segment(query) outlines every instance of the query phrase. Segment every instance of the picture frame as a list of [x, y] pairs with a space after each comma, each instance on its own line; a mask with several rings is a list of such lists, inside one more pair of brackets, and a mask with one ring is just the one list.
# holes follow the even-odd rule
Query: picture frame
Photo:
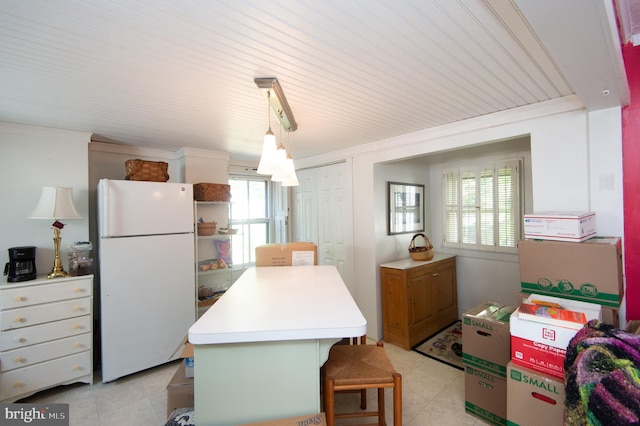
[[388, 235], [393, 235], [407, 233], [424, 232], [424, 185], [398, 182], [388, 182], [387, 189]]

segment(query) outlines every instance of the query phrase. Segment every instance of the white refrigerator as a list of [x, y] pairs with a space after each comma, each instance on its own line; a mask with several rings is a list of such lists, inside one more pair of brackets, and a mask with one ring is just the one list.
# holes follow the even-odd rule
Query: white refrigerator
[[101, 348], [102, 382], [109, 382], [124, 376], [165, 363], [178, 357], [181, 353], [174, 353], [196, 318], [194, 215], [193, 184], [130, 181], [101, 179], [98, 185], [98, 206]]

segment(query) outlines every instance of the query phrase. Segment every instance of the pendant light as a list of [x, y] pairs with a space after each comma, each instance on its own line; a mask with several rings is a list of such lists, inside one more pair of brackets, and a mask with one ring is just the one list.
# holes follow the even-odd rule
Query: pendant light
[[[257, 172], [259, 174], [272, 174], [278, 171], [278, 167], [276, 155], [277, 151], [276, 146], [276, 140], [270, 125], [270, 113], [269, 102], [267, 105], [269, 127], [264, 137], [262, 152]], [[267, 98], [268, 100], [271, 94], [269, 90], [267, 93]]]

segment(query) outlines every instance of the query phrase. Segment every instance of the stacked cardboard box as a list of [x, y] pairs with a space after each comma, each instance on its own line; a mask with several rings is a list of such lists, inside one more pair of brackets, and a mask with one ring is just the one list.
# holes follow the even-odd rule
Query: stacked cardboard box
[[507, 400], [506, 367], [510, 357], [509, 318], [515, 308], [492, 302], [485, 302], [464, 313], [462, 322], [463, 360], [465, 371], [465, 411], [470, 414], [488, 423], [495, 425], [506, 425], [506, 408]]
[[[621, 241], [620, 237], [594, 237], [585, 241], [577, 242], [534, 240], [520, 240], [519, 245], [521, 290], [520, 301], [526, 298], [556, 304], [571, 310], [585, 312], [586, 320], [603, 319], [618, 327], [618, 311], [623, 295], [623, 287]], [[563, 425], [564, 397], [564, 360], [570, 340], [583, 325], [572, 326], [522, 319], [515, 310], [510, 321], [512, 359], [508, 366], [507, 377], [508, 398], [507, 403], [507, 417], [510, 425], [540, 424]], [[579, 229], [586, 225], [582, 223]]]
[[[548, 321], [543, 317], [536, 319], [524, 319], [519, 314], [519, 310], [515, 310], [512, 314], [510, 321], [511, 345], [511, 361], [516, 364], [542, 372], [564, 380], [564, 360], [569, 342], [583, 325], [576, 322], [575, 326], [568, 326]], [[548, 296], [532, 294], [523, 303], [530, 301], [537, 301], [541, 303], [555, 304], [572, 311], [584, 313], [587, 321], [594, 319], [601, 319], [601, 306], [595, 304], [564, 299]]]

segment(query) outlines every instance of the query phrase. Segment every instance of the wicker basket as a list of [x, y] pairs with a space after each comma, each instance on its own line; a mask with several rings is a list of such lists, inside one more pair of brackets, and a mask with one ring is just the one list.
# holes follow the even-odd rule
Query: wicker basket
[[[412, 259], [420, 261], [425, 261], [430, 260], [434, 257], [434, 253], [433, 246], [425, 235], [421, 233], [414, 235], [410, 243], [409, 248], [409, 253]], [[422, 237], [424, 241], [425, 245], [423, 246], [416, 246], [415, 241], [417, 237]]]
[[126, 173], [125, 180], [142, 181], [165, 182], [169, 180], [168, 167], [168, 163], [159, 161], [149, 161], [138, 159], [132, 159], [125, 162]]
[[230, 201], [231, 197], [230, 189], [230, 185], [223, 184], [207, 183], [198, 183], [193, 185], [194, 200], [199, 201]]
[[199, 222], [197, 223], [197, 227], [198, 235], [201, 236], [210, 236], [215, 234], [217, 225], [217, 222], [213, 221], [214, 222]]

